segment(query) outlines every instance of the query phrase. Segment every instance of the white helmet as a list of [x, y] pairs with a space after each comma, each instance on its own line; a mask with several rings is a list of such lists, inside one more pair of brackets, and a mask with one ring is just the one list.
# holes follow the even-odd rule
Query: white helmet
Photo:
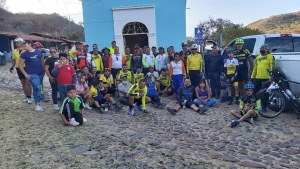
[[13, 41], [15, 42], [19, 42], [24, 43], [26, 42], [21, 38], [17, 38]]
[[197, 49], [198, 47], [198, 45], [197, 44], [193, 44], [191, 47], [191, 49]]

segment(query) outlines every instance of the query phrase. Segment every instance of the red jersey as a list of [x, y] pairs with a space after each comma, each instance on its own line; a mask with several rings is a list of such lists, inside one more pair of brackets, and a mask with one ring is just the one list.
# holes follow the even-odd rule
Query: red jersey
[[74, 55], [74, 60], [76, 61], [78, 66], [80, 69], [84, 66], [87, 66], [87, 62], [86, 58], [87, 60], [87, 56], [84, 52], [78, 51], [74, 53], [75, 57]]
[[[73, 84], [73, 79], [72, 75], [76, 74], [76, 72], [73, 66], [69, 64], [65, 64], [67, 65], [62, 66], [59, 70], [57, 75], [56, 78], [58, 84], [65, 84], [63, 85], [69, 84]], [[54, 69], [58, 67], [59, 66], [55, 66], [55, 68]]]

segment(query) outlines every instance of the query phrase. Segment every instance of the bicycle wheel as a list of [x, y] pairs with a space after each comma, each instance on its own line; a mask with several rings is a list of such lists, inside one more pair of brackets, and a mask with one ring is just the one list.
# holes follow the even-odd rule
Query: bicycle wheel
[[282, 113], [284, 111], [285, 107], [285, 98], [283, 94], [279, 91], [274, 91], [270, 94], [267, 94], [266, 91], [267, 89], [265, 88], [263, 89], [261, 89], [258, 93], [257, 91], [257, 96], [260, 100], [261, 99], [262, 106], [266, 106], [266, 108], [270, 109], [266, 112], [260, 112], [260, 115], [265, 118], [272, 118], [276, 117]]

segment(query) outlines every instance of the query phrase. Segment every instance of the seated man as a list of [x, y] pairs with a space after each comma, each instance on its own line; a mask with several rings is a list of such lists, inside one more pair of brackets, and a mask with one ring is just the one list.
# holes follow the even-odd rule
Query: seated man
[[104, 111], [108, 111], [108, 108], [109, 104], [113, 105], [116, 110], [121, 110], [122, 108], [121, 106], [117, 105], [114, 99], [111, 94], [108, 93], [108, 88], [103, 86], [105, 85], [103, 83], [101, 80], [96, 80], [92, 83], [91, 90], [90, 88], [93, 98], [90, 103], [98, 109], [99, 109], [100, 113], [104, 113]]
[[169, 76], [167, 75], [166, 70], [167, 69], [162, 68], [161, 71], [161, 73], [156, 80], [156, 87], [159, 94], [160, 95], [165, 95], [163, 94], [170, 96], [174, 93], [171, 85], [171, 81]]
[[107, 69], [104, 69], [104, 74], [101, 74], [99, 79], [103, 82], [105, 88], [106, 86], [108, 89], [108, 93], [111, 94], [115, 94], [116, 90], [114, 85], [114, 81], [109, 68], [105, 68]]
[[148, 111], [146, 109], [146, 103], [147, 87], [145, 86], [146, 84], [144, 80], [140, 80], [139, 83], [134, 84], [129, 90], [126, 96], [129, 98], [129, 115], [134, 116], [136, 115], [133, 109], [134, 104], [135, 102], [135, 105], [139, 110], [145, 112], [143, 113], [148, 113]]
[[89, 70], [87, 66], [83, 66], [81, 70], [82, 75], [86, 76], [85, 77], [85, 80], [87, 84], [88, 84], [92, 83], [93, 79], [93, 75], [89, 72]]
[[127, 81], [127, 77], [126, 74], [123, 74], [121, 77], [122, 82], [119, 84], [118, 85], [118, 91], [120, 104], [121, 103], [125, 105], [129, 105], [128, 97], [126, 97], [127, 94], [129, 90], [132, 85], [132, 84]]
[[151, 78], [151, 74], [149, 72], [146, 76], [146, 86], [148, 90], [147, 95], [147, 102], [149, 97], [149, 102], [152, 102], [154, 104], [155, 108], [163, 109], [164, 105], [160, 102], [160, 98], [159, 98], [155, 84], [155, 82], [153, 82]]
[[132, 72], [128, 70], [127, 65], [128, 64], [123, 64], [122, 66], [122, 70], [121, 70], [118, 72], [116, 78], [117, 76], [116, 81], [116, 85], [122, 82], [121, 77], [122, 75], [126, 75], [127, 77], [127, 82], [128, 82], [132, 84], [134, 79]]
[[67, 87], [67, 96], [64, 100], [63, 102], [60, 110], [59, 113], [61, 116], [62, 120], [63, 120], [65, 125], [71, 125], [73, 126], [82, 125], [84, 121], [85, 122], [88, 121], [84, 118], [83, 117], [84, 107], [84, 103], [81, 97], [77, 95], [76, 94], [76, 88], [74, 85], [70, 85], [68, 86]]
[[261, 109], [261, 101], [257, 96], [253, 94], [254, 89], [254, 85], [250, 82], [249, 82], [243, 86], [246, 91], [246, 95], [242, 96], [239, 102], [240, 111], [235, 110], [231, 110], [231, 114], [240, 120], [232, 120], [230, 124], [232, 128], [233, 127], [237, 125], [241, 122], [243, 121], [248, 122], [252, 124], [254, 123], [254, 119], [256, 120], [258, 117], [259, 112]]
[[190, 79], [185, 79], [184, 82], [184, 86], [183, 86], [178, 89], [177, 96], [177, 101], [175, 106], [173, 109], [169, 107], [167, 107], [167, 109], [172, 115], [176, 115], [176, 112], [178, 112], [180, 108], [186, 108], [184, 107], [190, 108], [195, 111], [202, 115], [207, 111], [207, 107], [199, 108], [194, 104], [192, 98], [193, 98], [193, 94], [195, 89], [195, 87], [191, 85], [191, 83]]

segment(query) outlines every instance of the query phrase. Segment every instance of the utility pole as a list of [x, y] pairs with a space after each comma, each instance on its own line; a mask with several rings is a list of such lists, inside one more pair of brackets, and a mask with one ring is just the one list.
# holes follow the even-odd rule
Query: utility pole
[[69, 21], [69, 39], [71, 35], [71, 33], [70, 20], [70, 19], [70, 14], [68, 19]]

